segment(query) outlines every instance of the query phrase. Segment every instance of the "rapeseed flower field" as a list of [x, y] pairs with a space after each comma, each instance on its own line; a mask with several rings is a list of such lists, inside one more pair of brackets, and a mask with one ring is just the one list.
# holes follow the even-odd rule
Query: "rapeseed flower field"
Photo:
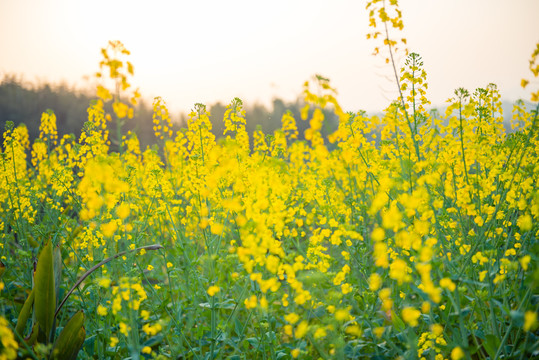
[[[376, 116], [342, 111], [329, 80], [319, 76], [305, 83], [302, 119], [285, 113], [280, 131], [248, 135], [242, 101], [236, 98], [226, 108], [223, 139], [216, 141], [205, 105], [196, 104], [185, 128], [175, 132], [164, 99], [155, 98], [153, 121], [158, 147], [141, 149], [135, 133], [122, 134], [121, 125], [132, 117], [139, 95], [128, 82], [135, 71], [121, 42], [112, 42], [102, 51], [97, 98], [88, 108], [88, 120], [81, 134], [58, 139], [56, 117], [51, 110], [42, 114], [39, 138], [30, 143], [26, 126], [9, 124], [4, 131], [0, 164], [0, 359], [30, 358], [131, 359], [526, 359], [539, 355], [538, 318], [539, 148], [537, 106], [529, 110], [521, 100], [514, 105], [511, 134], [505, 131], [499, 91], [493, 83], [472, 92], [457, 88], [444, 114], [427, 111], [427, 77], [420, 55], [410, 52], [401, 70], [395, 69], [401, 97]], [[397, 47], [407, 43], [376, 31], [380, 24], [393, 31], [403, 27], [396, 1], [371, 1], [369, 5], [374, 32], [368, 37], [381, 38], [389, 50], [388, 65]], [[338, 130], [326, 138], [321, 133], [327, 107], [340, 117]], [[533, 84], [539, 74], [539, 45], [530, 62]], [[310, 126], [300, 141], [297, 122], [308, 121]]]

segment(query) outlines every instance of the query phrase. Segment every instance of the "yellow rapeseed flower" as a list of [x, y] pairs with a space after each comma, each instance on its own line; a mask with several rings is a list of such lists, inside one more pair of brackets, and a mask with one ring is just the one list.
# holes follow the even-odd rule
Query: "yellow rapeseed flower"
[[108, 312], [108, 309], [105, 307], [101, 305], [98, 305], [97, 310], [96, 310], [98, 314], [98, 315], [102, 316], [106, 316]]
[[409, 275], [410, 269], [405, 261], [401, 259], [396, 259], [391, 263], [390, 268], [389, 275], [392, 279], [397, 280], [398, 284], [400, 285], [405, 282], [409, 282], [411, 280], [411, 276]]
[[323, 327], [319, 327], [315, 332], [314, 331], [313, 338], [317, 340], [326, 336], [327, 336], [327, 331]]
[[418, 320], [421, 314], [422, 313], [418, 310], [412, 307], [407, 307], [402, 310], [402, 317], [405, 322], [411, 326], [414, 327], [418, 325]]
[[11, 329], [8, 321], [4, 317], [0, 316], [0, 337], [1, 341], [2, 349], [0, 349], [0, 359], [5, 359], [9, 360], [17, 358], [17, 351], [19, 347], [18, 343], [15, 339], [15, 335]]
[[285, 321], [286, 321], [291, 324], [295, 324], [301, 318], [295, 313], [290, 313], [284, 316]]
[[345, 295], [353, 291], [353, 287], [348, 283], [346, 283], [341, 285], [341, 292]]
[[430, 328], [432, 333], [436, 336], [440, 336], [443, 332], [444, 331], [444, 327], [440, 324], [432, 324]]
[[124, 322], [120, 322], [119, 325], [119, 330], [123, 335], [128, 336], [128, 332], [129, 332], [131, 328], [126, 324]]
[[349, 320], [350, 315], [349, 310], [345, 309], [339, 309], [335, 311], [335, 315], [334, 315], [336, 320], [339, 321], [343, 322]]
[[345, 331], [346, 333], [354, 336], [359, 337], [362, 335], [362, 331], [360, 327], [357, 325], [350, 325], [346, 327]]
[[369, 278], [369, 286], [370, 290], [375, 291], [377, 291], [380, 287], [382, 283], [382, 279], [380, 275], [376, 273], [372, 273]]
[[465, 354], [461, 347], [457, 346], [458, 347], [453, 348], [451, 352], [451, 359], [454, 360], [459, 360], [465, 357]]
[[221, 290], [220, 289], [218, 286], [212, 285], [207, 290], [208, 295], [212, 297], [217, 293]]
[[456, 285], [454, 284], [450, 278], [442, 278], [440, 281], [440, 286], [449, 290], [449, 291], [453, 291], [456, 289]]
[[249, 298], [245, 299], [244, 304], [247, 309], [251, 309], [256, 307], [257, 303], [257, 298], [255, 295], [251, 295]]
[[385, 327], [377, 327], [373, 329], [373, 332], [377, 338], [381, 338], [382, 336], [385, 331]]
[[482, 270], [479, 274], [479, 281], [481, 281], [482, 282], [486, 276], [487, 272], [485, 269], [483, 272]]
[[116, 209], [116, 213], [119, 218], [123, 220], [129, 216], [130, 212], [130, 208], [128, 204], [124, 203], [123, 203], [119, 205], [118, 206]]
[[531, 215], [527, 214], [520, 216], [517, 221], [517, 224], [523, 233], [524, 232], [531, 230], [533, 226], [533, 223]]
[[111, 283], [111, 279], [102, 277], [104, 278], [100, 278], [97, 280], [97, 284], [101, 287], [105, 288], [109, 288]]
[[109, 338], [110, 342], [110, 347], [114, 348], [119, 343], [119, 339], [117, 337], [113, 336]]
[[105, 223], [101, 225], [100, 230], [105, 237], [109, 237], [113, 236], [116, 231], [118, 227], [116, 221], [112, 220], [112, 221]]
[[371, 237], [373, 241], [381, 241], [383, 240], [385, 236], [385, 232], [382, 228], [378, 227], [374, 229], [371, 235]]
[[519, 259], [519, 261], [524, 271], [527, 271], [528, 269], [529, 264], [531, 260], [531, 256], [530, 255], [526, 255]]
[[539, 325], [537, 317], [537, 313], [533, 311], [526, 311], [524, 315], [524, 321], [523, 330], [527, 332], [530, 331], [534, 331], [538, 326]]
[[223, 231], [224, 227], [222, 224], [218, 223], [213, 223], [210, 228], [211, 233], [217, 235], [221, 235]]
[[295, 338], [298, 339], [302, 338], [307, 334], [309, 327], [309, 326], [308, 322], [304, 320], [305, 321], [300, 322], [298, 326], [296, 327], [295, 332]]

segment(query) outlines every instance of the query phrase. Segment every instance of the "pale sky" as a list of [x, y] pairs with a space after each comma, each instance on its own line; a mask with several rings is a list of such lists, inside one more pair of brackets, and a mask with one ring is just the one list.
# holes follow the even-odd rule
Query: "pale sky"
[[[162, 95], [172, 112], [188, 112], [195, 103], [211, 104], [217, 101], [227, 104], [236, 96], [249, 103], [257, 101], [268, 105], [275, 96], [292, 101], [301, 93], [303, 83], [317, 73], [329, 78], [338, 91], [338, 98], [345, 111], [382, 110], [396, 95], [394, 85], [385, 79], [392, 71], [382, 58], [371, 56], [374, 47], [381, 43], [366, 39], [368, 18], [364, 0], [275, 0], [271, 1], [241, 0], [138, 1], [130, 0], [0, 0], [0, 78], [5, 74], [22, 75], [27, 82], [37, 80], [72, 84], [89, 85], [83, 78], [99, 70], [100, 50], [111, 40], [121, 40], [131, 52], [130, 58], [135, 68], [134, 86], [140, 87], [142, 95], [149, 99]], [[504, 99], [528, 98], [528, 92], [520, 89], [520, 78], [529, 77], [528, 60], [539, 39], [539, 0], [400, 0], [399, 4], [403, 13], [404, 31], [396, 36], [408, 38], [409, 49], [423, 56], [429, 86], [427, 96], [434, 105], [442, 105], [457, 87], [464, 87], [471, 91], [492, 82], [497, 84]]]

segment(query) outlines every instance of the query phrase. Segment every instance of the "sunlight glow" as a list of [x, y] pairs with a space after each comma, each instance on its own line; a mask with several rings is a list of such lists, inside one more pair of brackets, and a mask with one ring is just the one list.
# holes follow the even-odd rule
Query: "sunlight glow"
[[[263, 2], [242, 0], [228, 1], [159, 1], [155, 2], [98, 0], [90, 3], [64, 0], [41, 1], [33, 0], [5, 0], [0, 3], [0, 43], [0, 74], [22, 74], [26, 80], [40, 79], [55, 82], [77, 83], [79, 87], [92, 84], [83, 78], [95, 73], [100, 49], [113, 39], [121, 40], [132, 53], [131, 61], [135, 66], [134, 86], [140, 86], [144, 97], [163, 96], [172, 109], [187, 111], [197, 102], [210, 103], [217, 101], [227, 103], [236, 95], [247, 101], [259, 101], [267, 104], [277, 96], [291, 101], [301, 94], [303, 82], [316, 73], [329, 77], [339, 93], [341, 103], [349, 110], [379, 109], [395, 96], [393, 85], [384, 79], [390, 69], [370, 55], [374, 46], [364, 38], [367, 31], [367, 15], [362, 1], [283, 1]], [[539, 2], [529, 0], [516, 3], [497, 0], [436, 2], [415, 0], [403, 3], [406, 36], [412, 51], [418, 51], [425, 61], [433, 104], [442, 104], [457, 86], [473, 88], [496, 82], [503, 94], [512, 99], [523, 95], [514, 79], [527, 75], [527, 64], [539, 27], [532, 14], [539, 13]], [[455, 79], [466, 79], [464, 83], [455, 83]]]

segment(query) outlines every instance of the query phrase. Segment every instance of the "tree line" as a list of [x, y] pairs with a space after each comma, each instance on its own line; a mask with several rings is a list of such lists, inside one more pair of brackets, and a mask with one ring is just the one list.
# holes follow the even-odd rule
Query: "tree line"
[[[39, 130], [41, 114], [49, 108], [56, 114], [59, 139], [66, 134], [80, 135], [83, 125], [88, 119], [87, 109], [92, 101], [96, 98], [92, 91], [76, 89], [64, 83], [55, 85], [49, 83], [33, 84], [25, 83], [13, 75], [6, 75], [0, 82], [0, 128], [3, 133], [6, 122], [11, 121], [17, 125], [23, 123], [27, 126], [31, 142], [39, 135]], [[276, 97], [269, 108], [262, 104], [257, 103], [244, 105], [247, 122], [246, 128], [250, 136], [258, 127], [266, 134], [270, 134], [281, 127], [281, 118], [287, 111], [291, 112], [296, 120], [300, 139], [302, 139], [304, 132], [309, 126], [309, 122], [301, 120], [300, 112], [305, 103], [299, 98], [293, 101], [285, 101]], [[141, 100], [135, 108], [135, 114], [133, 119], [128, 120], [123, 128], [124, 133], [130, 130], [136, 133], [143, 149], [157, 142], [153, 132], [152, 113], [152, 104], [147, 101]], [[211, 114], [212, 130], [217, 139], [223, 136], [224, 126], [223, 116], [226, 110], [226, 104], [218, 102], [206, 105]], [[322, 131], [325, 136], [336, 130], [338, 123], [337, 117], [331, 110], [324, 110], [326, 120]], [[188, 117], [187, 113], [172, 114], [175, 130], [187, 126]]]

